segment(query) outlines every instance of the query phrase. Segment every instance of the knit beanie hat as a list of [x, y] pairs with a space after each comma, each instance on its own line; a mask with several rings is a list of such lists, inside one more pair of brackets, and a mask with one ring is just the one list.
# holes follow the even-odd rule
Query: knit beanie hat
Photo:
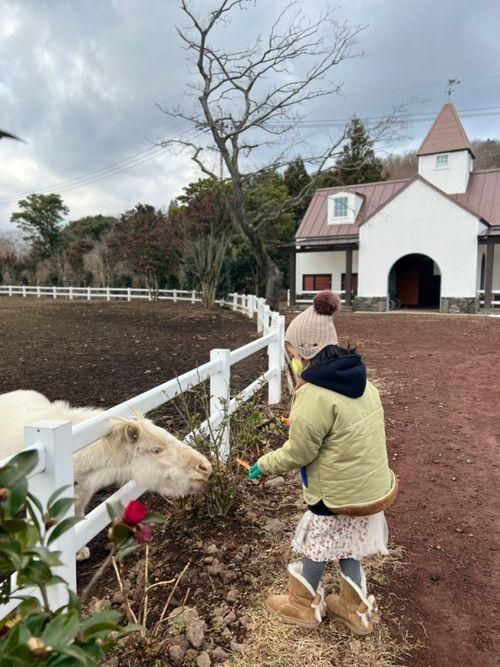
[[318, 293], [313, 300], [313, 304], [295, 318], [287, 328], [285, 339], [298, 350], [303, 358], [310, 359], [315, 356], [328, 345], [336, 345], [338, 341], [336, 330], [333, 321], [333, 316], [340, 306], [340, 298], [335, 294], [327, 289]]

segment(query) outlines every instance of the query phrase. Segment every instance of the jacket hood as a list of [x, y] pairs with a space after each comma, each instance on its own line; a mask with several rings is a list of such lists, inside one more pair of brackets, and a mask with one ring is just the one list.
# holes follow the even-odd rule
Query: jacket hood
[[320, 387], [325, 388], [351, 398], [359, 398], [364, 394], [367, 378], [365, 365], [358, 353], [354, 353], [347, 356], [333, 359], [319, 365], [306, 369], [301, 376], [305, 381]]

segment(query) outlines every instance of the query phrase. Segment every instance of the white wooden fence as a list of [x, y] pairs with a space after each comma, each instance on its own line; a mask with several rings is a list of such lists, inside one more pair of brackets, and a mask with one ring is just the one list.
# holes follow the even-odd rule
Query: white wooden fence
[[54, 299], [61, 298], [93, 300], [102, 299], [108, 301], [119, 299], [130, 301], [137, 299], [146, 300], [155, 300], [188, 301], [192, 303], [201, 301], [200, 295], [194, 290], [163, 289], [155, 291], [147, 289], [105, 287], [101, 288], [92, 287], [53, 286], [5, 285], [0, 285], [0, 295], [9, 296], [20, 296], [25, 297], [34, 296], [38, 298], [47, 297]]
[[[232, 413], [260, 389], [267, 384], [269, 405], [281, 401], [281, 378], [284, 361], [284, 318], [271, 310], [264, 300], [251, 295], [232, 294], [220, 303], [256, 319], [261, 337], [235, 350], [215, 349], [211, 351], [209, 362], [109, 409], [95, 417], [72, 427], [71, 422], [43, 421], [25, 428], [25, 448], [35, 449], [39, 456], [38, 465], [29, 477], [29, 488], [44, 505], [55, 489], [74, 483], [72, 455], [110, 432], [112, 417], [134, 417], [138, 411], [146, 413], [207, 380], [210, 382], [210, 417], [195, 431], [214, 437], [220, 448], [221, 458], [227, 459], [229, 452], [229, 427], [227, 415]], [[66, 580], [72, 590], [76, 590], [76, 552], [109, 524], [106, 503], [118, 501], [126, 503], [144, 493], [134, 482], [129, 482], [86, 515], [82, 521], [52, 544], [53, 549], [61, 551], [63, 566], [55, 571]], [[232, 366], [262, 350], [267, 350], [268, 369], [234, 397], [230, 396], [230, 379]], [[56, 608], [67, 601], [67, 589], [62, 585], [56, 585], [49, 588], [49, 600], [52, 607]], [[0, 619], [16, 608], [20, 600], [13, 600], [0, 607]], [[190, 443], [195, 433], [186, 435], [185, 442]], [[0, 467], [9, 461], [10, 457], [0, 462]], [[36, 594], [31, 590], [25, 590], [25, 594]]]
[[[494, 307], [500, 306], [500, 290], [492, 290], [492, 297], [491, 306]], [[484, 307], [484, 300], [485, 290], [478, 290], [478, 293], [479, 303], [481, 307]]]

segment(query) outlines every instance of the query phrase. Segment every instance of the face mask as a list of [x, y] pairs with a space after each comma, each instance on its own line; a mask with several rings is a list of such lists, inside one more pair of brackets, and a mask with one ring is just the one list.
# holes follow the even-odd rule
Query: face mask
[[301, 360], [296, 358], [292, 358], [291, 362], [292, 370], [296, 377], [300, 377], [302, 373], [306, 366], [305, 365]]

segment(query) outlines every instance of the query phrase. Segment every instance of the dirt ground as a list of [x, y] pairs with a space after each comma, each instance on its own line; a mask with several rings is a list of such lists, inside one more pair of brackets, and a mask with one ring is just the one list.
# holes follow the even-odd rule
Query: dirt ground
[[[500, 385], [497, 346], [500, 320], [486, 317], [399, 314], [339, 314], [335, 320], [341, 341], [355, 343], [365, 359], [371, 379], [380, 388], [386, 412], [390, 461], [401, 482], [397, 504], [388, 513], [392, 546], [403, 551], [401, 559], [370, 570], [373, 589], [384, 612], [384, 629], [401, 645], [407, 633], [421, 645], [395, 662], [416, 667], [462, 665], [489, 667], [496, 663], [498, 628], [498, 465]], [[33, 387], [53, 399], [64, 398], [72, 403], [110, 406], [207, 361], [210, 348], [237, 347], [256, 336], [254, 322], [225, 310], [210, 312], [197, 306], [147, 303], [74, 303], [1, 298], [0, 303], [0, 392]], [[155, 540], [151, 553], [151, 572], [154, 582], [177, 577], [187, 563], [191, 563], [171, 600], [173, 606], [188, 600], [205, 620], [211, 650], [218, 650], [220, 661], [243, 650], [238, 665], [293, 664], [265, 656], [270, 648], [259, 648], [260, 661], [245, 659], [244, 646], [263, 623], [252, 620], [256, 602], [271, 587], [284, 584], [283, 570], [289, 556], [289, 534], [302, 510], [297, 480], [294, 475], [266, 488], [247, 484], [237, 517], [201, 527], [194, 505], [179, 523], [179, 508], [160, 500], [155, 508], [172, 514], [160, 541]], [[337, 627], [331, 641], [336, 650], [326, 660], [302, 664], [389, 665], [375, 650], [381, 635], [359, 644]], [[155, 651], [136, 643], [118, 658], [122, 665], [158, 665], [185, 664], [170, 662], [171, 639], [167, 636]], [[266, 362], [262, 354], [258, 359], [239, 364], [235, 370], [235, 388], [246, 384]], [[105, 539], [97, 539], [92, 546], [94, 559], [79, 568], [83, 584], [105, 554]], [[152, 596], [151, 607], [163, 603], [161, 587]], [[112, 580], [97, 593], [113, 598]], [[277, 428], [270, 439], [273, 444], [285, 435]], [[141, 562], [129, 576], [140, 579]], [[287, 411], [285, 405], [276, 407], [276, 415]], [[293, 634], [286, 641], [300, 641]], [[188, 649], [186, 660], [195, 659]]]

